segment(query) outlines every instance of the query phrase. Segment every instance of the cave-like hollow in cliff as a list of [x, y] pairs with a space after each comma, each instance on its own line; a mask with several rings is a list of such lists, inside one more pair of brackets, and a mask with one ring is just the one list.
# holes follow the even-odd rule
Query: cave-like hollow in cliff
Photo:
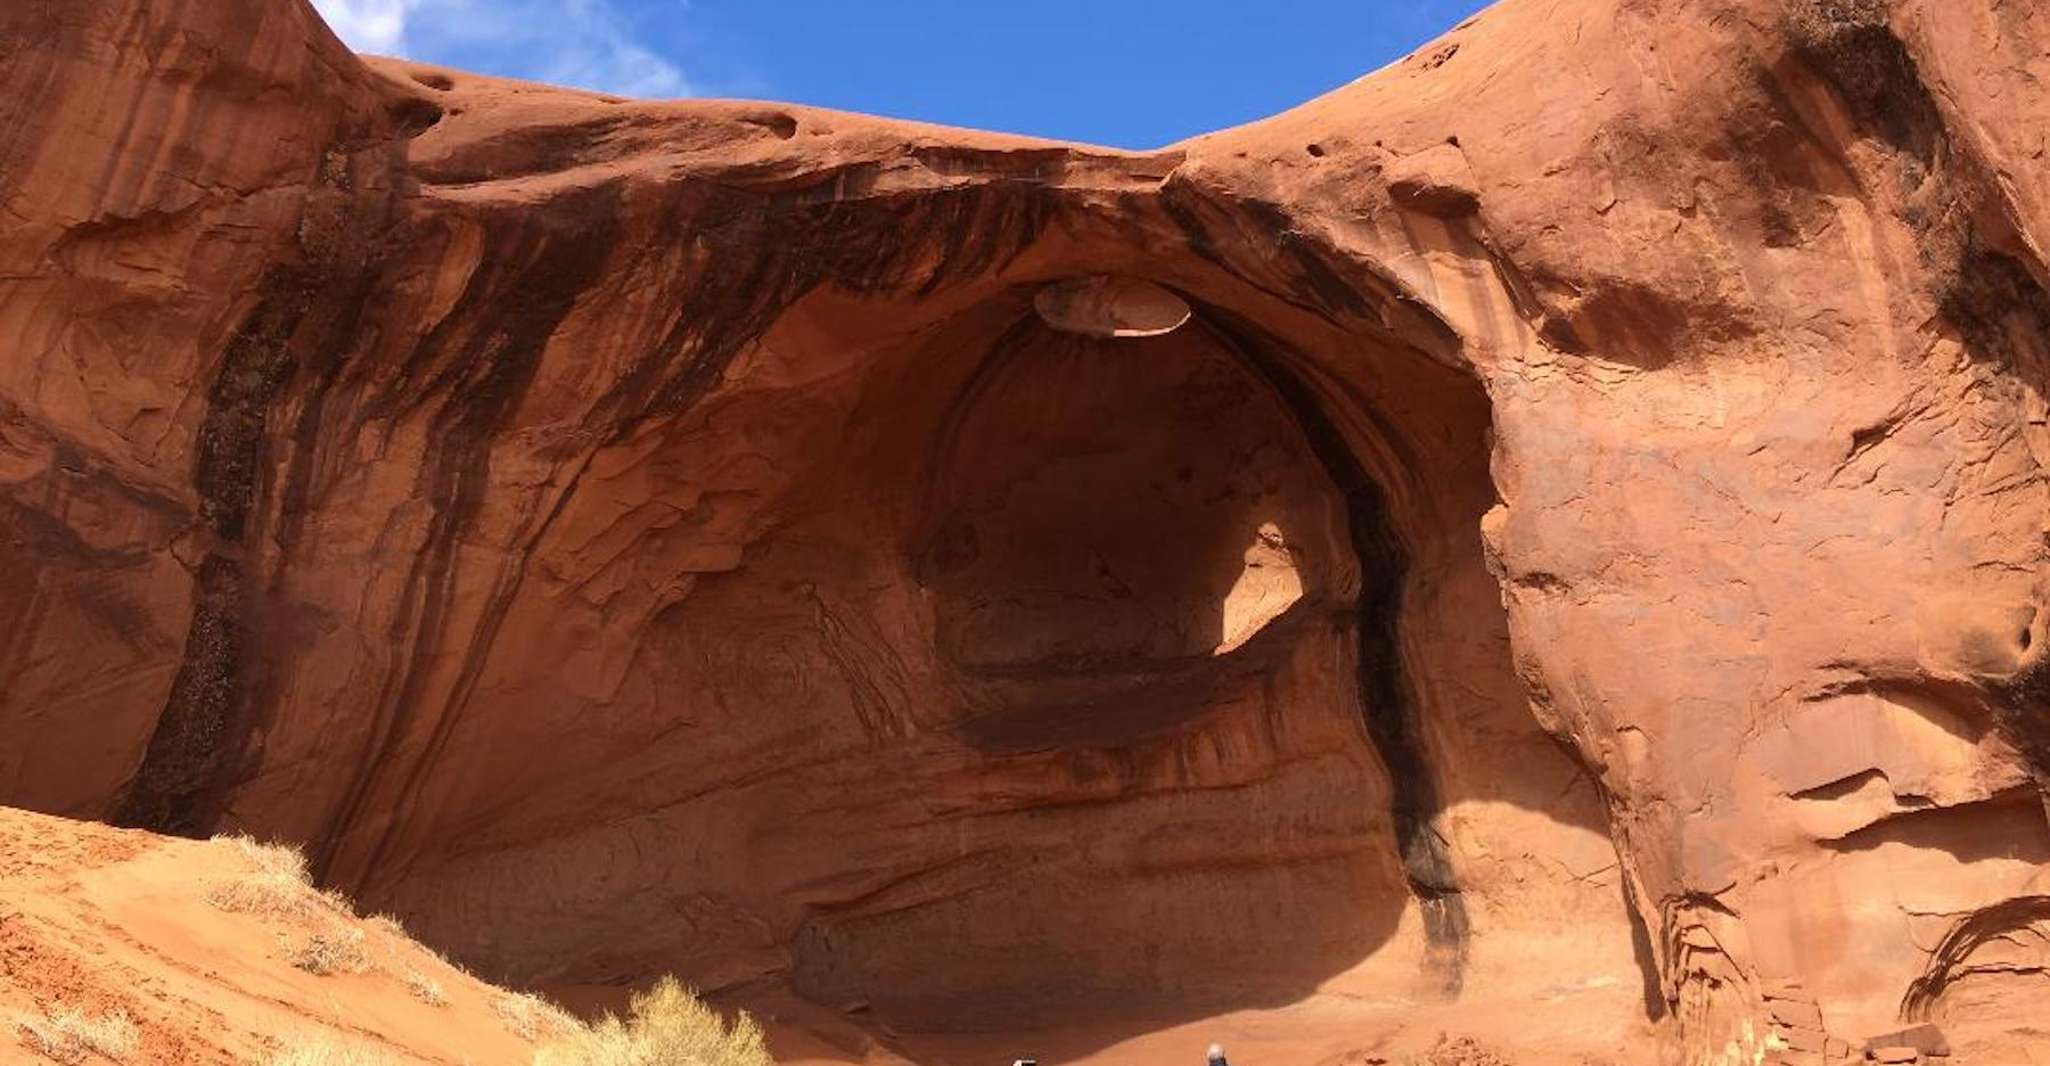
[[[1623, 1032], [1645, 1016], [1643, 965], [1597, 787], [1532, 715], [1479, 529], [1492, 489], [1489, 398], [1456, 332], [1386, 278], [1252, 201], [1208, 193], [1158, 160], [1049, 152], [927, 152], [915, 170], [863, 166], [771, 182], [600, 181], [469, 218], [424, 207], [388, 240], [456, 266], [361, 259], [353, 275], [265, 288], [228, 347], [280, 372], [222, 416], [269, 431], [215, 436], [236, 519], [205, 562], [223, 593], [194, 599], [183, 661], [115, 817], [173, 832], [239, 830], [306, 843], [319, 876], [491, 977], [548, 988], [637, 985], [667, 971], [742, 1002], [772, 989], [925, 1033], [1049, 1026], [1087, 1016], [1136, 1027], [1178, 1015], [1332, 1000], [1405, 1006], [1572, 995], [1576, 1032]], [[1151, 336], [1095, 337], [1056, 327], [1034, 304], [1049, 286], [1128, 278], [1187, 306], [1187, 321]], [[36, 798], [50, 808], [108, 809], [90, 792]], [[478, 179], [457, 160], [425, 173], [460, 186]]]
[[[1272, 118], [1137, 154], [756, 101], [638, 101], [351, 54], [304, 0], [0, 2], [0, 557], [0, 780], [7, 805], [191, 836], [239, 832], [303, 846], [315, 877], [486, 977], [595, 1007], [667, 973], [866, 1062], [1175, 1062], [1231, 1024], [1241, 1062], [1404, 1060], [1444, 1032], [1538, 1060], [1836, 1061], [1926, 1018], [1969, 1060], [2009, 1061], [2040, 1032], [2050, 677], [2046, 210], [2042, 4], [1952, 0], [1496, 4], [1405, 58]], [[1158, 292], [1134, 337], [1081, 334], [1091, 292]], [[243, 1026], [209, 990], [204, 1027]]]
[[[592, 459], [493, 622], [497, 648], [474, 675], [473, 698], [424, 743], [401, 722], [320, 822], [268, 827], [315, 843], [323, 874], [494, 976], [538, 984], [627, 984], [673, 970], [714, 991], [782, 984], [825, 1006], [861, 1005], [906, 1030], [964, 1030], [1291, 1003], [1322, 990], [1419, 1003], [1572, 986], [1641, 1019], [1640, 973], [1599, 795], [1530, 714], [1478, 529], [1489, 504], [1489, 401], [1450, 330], [1264, 214], [1149, 181], [1137, 190], [1052, 196], [1038, 183], [1007, 182], [916, 196], [771, 194], [722, 216], [747, 220], [718, 270], [736, 285], [681, 312], [699, 332], [640, 392], [687, 400], [645, 411]], [[1187, 302], [1189, 321], [1159, 336], [1096, 338], [1054, 328], [1033, 309], [1046, 285], [1097, 276], [1139, 279]], [[264, 810], [261, 782], [230, 800], [236, 812]]]

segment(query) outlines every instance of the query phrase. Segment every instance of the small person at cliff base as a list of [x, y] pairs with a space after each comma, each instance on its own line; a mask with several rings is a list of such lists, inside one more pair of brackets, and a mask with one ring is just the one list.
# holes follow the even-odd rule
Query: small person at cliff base
[[1207, 1050], [1207, 1066], [1229, 1066], [1224, 1050], [1220, 1044], [1213, 1043]]

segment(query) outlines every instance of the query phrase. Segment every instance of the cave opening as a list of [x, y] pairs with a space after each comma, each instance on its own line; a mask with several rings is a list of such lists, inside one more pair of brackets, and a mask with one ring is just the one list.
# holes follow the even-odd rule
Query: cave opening
[[[1410, 352], [1334, 336], [1312, 352], [1228, 303], [1175, 287], [1192, 310], [1179, 328], [1142, 336], [1085, 336], [1053, 328], [1026, 303], [1035, 285], [1019, 285], [934, 330], [911, 363], [957, 367], [918, 452], [923, 475], [900, 542], [925, 612], [946, 732], [985, 765], [1032, 769], [976, 801], [972, 818], [1016, 819], [1005, 870], [955, 898], [814, 908], [794, 946], [793, 984], [819, 1003], [860, 1003], [913, 1030], [987, 1029], [1092, 1014], [1130, 1016], [1298, 1002], [1329, 987], [1392, 990], [1421, 1002], [1450, 1002], [1463, 992], [1475, 930], [1452, 830], [1472, 829], [1464, 853], [1496, 930], [1532, 917], [1492, 892], [1550, 862], [1550, 826], [1574, 864], [1614, 864], [1597, 798], [1530, 716], [1510, 666], [1501, 607], [1478, 550], [1479, 515], [1493, 499], [1486, 475], [1486, 401], [1476, 383]], [[1596, 906], [1604, 959], [1637, 981], [1618, 893], [1610, 883]], [[1336, 384], [1329, 359], [1388, 359], [1384, 397]], [[1529, 961], [1510, 951], [1491, 958], [1493, 976]], [[1035, 823], [1057, 815], [1067, 823], [1045, 837]]]
[[1060, 744], [1120, 744], [1211, 712], [1233, 677], [1266, 676], [1283, 667], [1288, 650], [1310, 639], [1353, 658], [1352, 691], [1337, 677], [1314, 698], [1355, 713], [1388, 781], [1388, 808], [1405, 879], [1419, 906], [1443, 986], [1456, 992], [1468, 923], [1445, 845], [1435, 829], [1437, 787], [1421, 746], [1399, 629], [1410, 555], [1390, 520], [1386, 494], [1298, 371], [1301, 355], [1245, 319], [1208, 305], [1161, 319], [1187, 327], [1138, 336], [1074, 336], [1026, 315], [997, 341], [954, 412], [947, 434], [955, 450], [920, 561], [921, 582], [936, 591], [939, 650], [971, 692], [965, 732], [990, 750]]
[[[1175, 239], [1131, 240], [1132, 218], [1074, 215], [951, 283], [817, 284], [767, 316], [698, 404], [646, 424], [597, 455], [528, 570], [538, 589], [503, 621], [507, 649], [569, 649], [568, 655], [505, 655], [486, 692], [520, 694], [522, 714], [457, 720], [432, 757], [475, 773], [419, 776], [421, 794], [360, 894], [485, 973], [549, 989], [625, 987], [669, 971], [745, 1005], [772, 988], [900, 1033], [988, 1033], [1102, 1020], [1091, 1041], [1225, 1011], [1329, 1007], [1360, 1026], [1547, 989], [1625, 1026], [1644, 1012], [1613, 847], [1595, 787], [1531, 716], [1478, 530], [1490, 505], [1489, 399], [1448, 333], [1377, 308], [1346, 279], [1284, 258], [1240, 269], [1221, 235], [1204, 254], [1154, 255]], [[1053, 329], [1034, 305], [1047, 287], [1080, 276], [1142, 277], [1182, 302], [1126, 337]], [[630, 645], [596, 638], [631, 625]]]

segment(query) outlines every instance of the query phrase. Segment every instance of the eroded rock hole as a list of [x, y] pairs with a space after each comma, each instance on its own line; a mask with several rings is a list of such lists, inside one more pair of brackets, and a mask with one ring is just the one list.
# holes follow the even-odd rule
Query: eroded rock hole
[[[515, 745], [480, 724], [450, 733], [445, 759], [544, 749], [548, 758], [499, 768], [490, 823], [461, 827], [461, 850], [422, 828], [392, 847], [404, 872], [362, 894], [485, 972], [524, 980], [623, 985], [672, 970], [711, 990], [765, 980], [912, 1033], [1056, 1026], [1096, 1017], [1109, 1029], [1337, 994], [1424, 1003], [1580, 982], [1635, 1015], [1637, 972], [1597, 795], [1536, 724], [1511, 665], [1499, 587], [1481, 559], [1478, 519], [1489, 506], [1486, 399], [1473, 381], [1378, 336], [1341, 336], [1267, 306], [1275, 321], [1175, 283], [1187, 320], [1156, 336], [1111, 337], [1055, 329], [1033, 305], [1048, 282], [1091, 274], [1048, 271], [1033, 281], [984, 285], [970, 297], [815, 292], [781, 314], [698, 409], [604, 453], [556, 524], [565, 594], [519, 626], [521, 648], [588, 649], [530, 679], [533, 741]], [[583, 640], [596, 612], [635, 619], [631, 647]], [[1386, 367], [1386, 383], [1334, 385], [1329, 367]], [[1549, 936], [1570, 940], [1571, 976], [1541, 946]]]
[[[1347, 543], [1345, 505], [1285, 404], [1211, 332], [1189, 326], [1156, 336], [1115, 338], [1064, 332], [1028, 310], [990, 341], [940, 421], [923, 526], [910, 540], [910, 566], [930, 608], [935, 666], [952, 701], [953, 733], [1012, 783], [983, 799], [1021, 823], [1018, 851], [969, 891], [893, 909], [852, 908], [816, 915], [796, 944], [797, 987], [822, 1003], [862, 1002], [909, 1025], [947, 1028], [1054, 1021], [1082, 1008], [1123, 1017], [1195, 1003], [1290, 1001], [1394, 936], [1408, 894], [1391, 862], [1359, 846], [1387, 815], [1362, 779], [1348, 660], [1357, 565]], [[1065, 825], [1056, 837], [1029, 827], [1039, 821]]]
[[993, 346], [989, 364], [957, 403], [920, 578], [933, 595], [937, 647], [968, 693], [970, 733], [996, 749], [1059, 743], [1122, 743], [1213, 710], [1218, 691], [1279, 666], [1311, 618], [1344, 598], [1355, 566], [1346, 551], [1344, 507], [1290, 412], [1241, 361], [1200, 328], [1160, 337], [1107, 339], [1066, 334], [1026, 319]]
[[[1339, 974], [1381, 972], [1407, 995], [1459, 995], [1475, 929], [1442, 816], [1459, 799], [1528, 804], [1535, 819], [1564, 821], [1575, 863], [1594, 871], [1614, 865], [1592, 793], [1574, 791], [1574, 767], [1536, 730], [1508, 669], [1495, 594], [1474, 545], [1424, 551], [1424, 580], [1397, 524], [1397, 502], [1331, 404], [1305, 376], [1305, 355], [1240, 317], [1194, 300], [1186, 325], [1155, 336], [1113, 337], [1066, 332], [1031, 311], [948, 340], [946, 357], [972, 362], [931, 434], [930, 477], [906, 560], [929, 612], [936, 687], [947, 695], [951, 731], [995, 776], [976, 791], [974, 818], [1015, 819], [1016, 834], [972, 876], [952, 867], [922, 891], [814, 910], [793, 945], [796, 987], [822, 1004], [859, 1003], [915, 1029], [1049, 1024], [1089, 1012], [1126, 1020], [1168, 1012], [1298, 1001]], [[1605, 965], [1634, 985], [1637, 967], [1614, 881], [1592, 880]], [[1463, 695], [1434, 742], [1413, 670], [1501, 700], [1488, 708]], [[1477, 519], [1486, 483], [1447, 492]], [[1549, 829], [1530, 827], [1526, 845], [1543, 849]], [[1510, 763], [1528, 780], [1491, 781]]]

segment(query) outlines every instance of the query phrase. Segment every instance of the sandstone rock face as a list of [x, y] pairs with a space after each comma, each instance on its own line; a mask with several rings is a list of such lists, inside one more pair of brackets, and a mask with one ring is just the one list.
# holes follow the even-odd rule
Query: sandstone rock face
[[[605, 985], [674, 969], [708, 988], [796, 994], [910, 1031], [945, 1032], [1329, 1002], [1563, 1004], [1554, 1045], [1703, 1064], [1830, 1061], [1926, 1021], [1961, 1055], [2015, 1062], [2050, 991], [2050, 670], [2045, 665], [2050, 453], [2050, 13], [2014, 0], [1506, 0], [1406, 60], [1281, 116], [1148, 154], [1123, 153], [757, 103], [639, 103], [349, 55], [299, 0], [87, 0], [0, 9], [0, 727], [0, 802], [184, 833], [233, 828], [305, 841], [324, 875], [495, 977]], [[1034, 299], [1082, 279], [1124, 279], [1186, 305], [1178, 328], [1100, 288], [1065, 330]]]

